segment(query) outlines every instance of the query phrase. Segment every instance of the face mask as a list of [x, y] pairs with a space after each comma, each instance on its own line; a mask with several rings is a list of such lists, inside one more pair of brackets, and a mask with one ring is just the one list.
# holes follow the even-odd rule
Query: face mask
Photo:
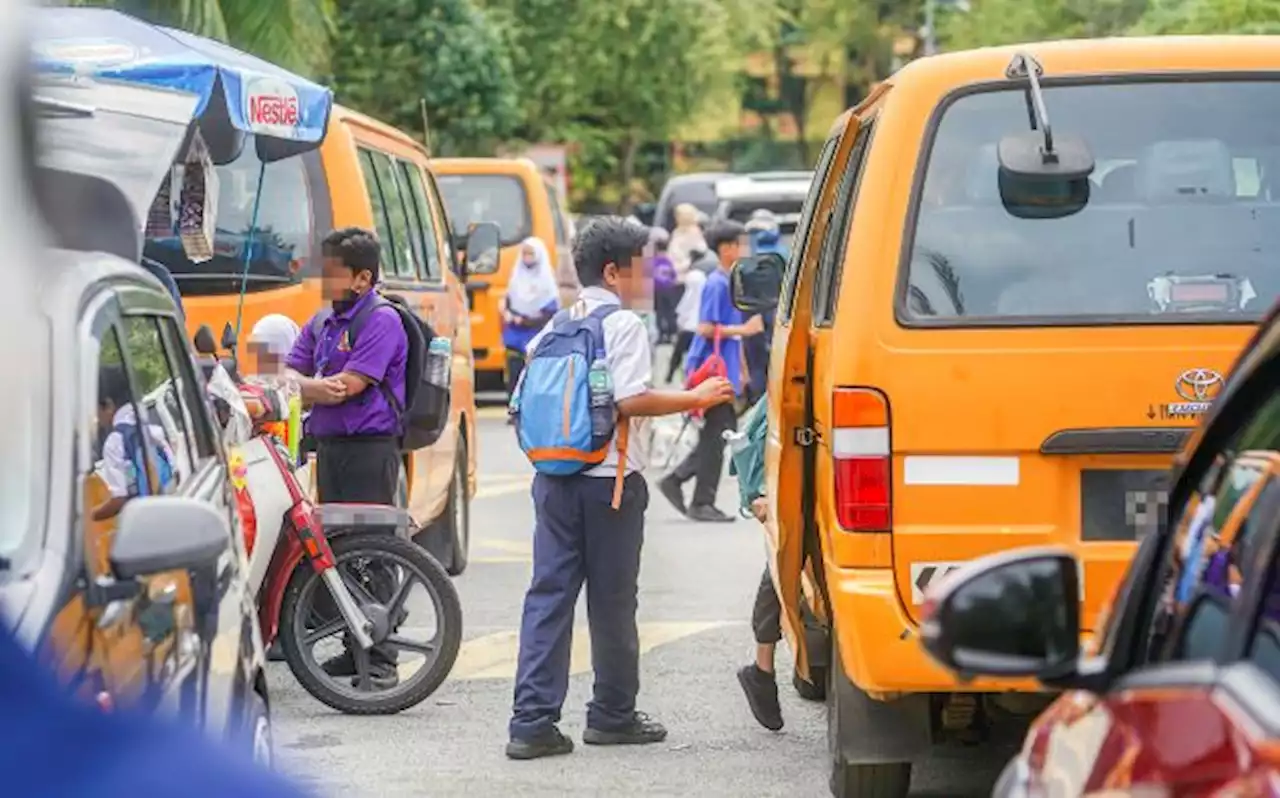
[[334, 310], [339, 313], [343, 313], [351, 309], [359, 300], [361, 295], [353, 289], [348, 288], [343, 293], [342, 298], [334, 301], [333, 306]]

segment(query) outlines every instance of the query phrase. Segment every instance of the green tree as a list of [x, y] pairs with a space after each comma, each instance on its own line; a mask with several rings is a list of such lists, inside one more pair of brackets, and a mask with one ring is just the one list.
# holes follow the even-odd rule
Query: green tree
[[1200, 34], [1215, 33], [1270, 34], [1280, 33], [1280, 3], [1276, 0], [1153, 0], [1150, 8], [1133, 31], [1142, 34]]
[[333, 0], [67, 0], [67, 5], [112, 7], [155, 23], [188, 31], [222, 41], [304, 75], [322, 74], [327, 64], [329, 35], [332, 20]]
[[1124, 34], [1141, 18], [1147, 7], [1147, 0], [1068, 0], [1064, 3], [1047, 0], [973, 0], [969, 12], [951, 11], [944, 13], [939, 25], [942, 41], [948, 49], [965, 49], [975, 47], [1059, 39], [1104, 37]]
[[422, 130], [421, 100], [425, 100], [430, 119], [432, 143], [437, 152], [451, 154], [491, 154], [494, 144], [512, 134], [520, 120], [511, 65], [498, 34], [485, 15], [468, 0], [339, 0], [332, 60], [332, 85], [340, 101], [405, 130]]

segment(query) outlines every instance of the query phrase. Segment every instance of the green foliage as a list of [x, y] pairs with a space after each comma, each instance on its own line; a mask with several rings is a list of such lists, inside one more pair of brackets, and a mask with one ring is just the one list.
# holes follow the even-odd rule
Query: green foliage
[[940, 31], [942, 40], [948, 49], [956, 49], [1057, 39], [1111, 36], [1125, 33], [1140, 19], [1147, 6], [1146, 0], [1068, 0], [1062, 3], [1043, 0], [974, 0], [969, 13], [953, 11], [940, 14]]
[[516, 89], [507, 52], [488, 18], [468, 0], [340, 0], [333, 45], [332, 84], [339, 101], [406, 131], [422, 131], [421, 99], [425, 99], [430, 119], [433, 146], [437, 154], [491, 154], [495, 143], [513, 134], [519, 121]]
[[112, 7], [154, 23], [177, 28], [222, 41], [304, 75], [315, 75], [324, 72], [328, 58], [328, 43], [333, 11], [333, 0], [68, 0], [67, 5]]
[[1135, 28], [1135, 33], [1150, 34], [1206, 34], [1211, 33], [1280, 34], [1280, 3], [1276, 0], [1153, 0], [1150, 9]]

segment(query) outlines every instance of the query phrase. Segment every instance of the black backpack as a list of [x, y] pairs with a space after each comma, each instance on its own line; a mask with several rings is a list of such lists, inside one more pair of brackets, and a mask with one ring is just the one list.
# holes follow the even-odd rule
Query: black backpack
[[[414, 312], [402, 296], [383, 293], [361, 308], [352, 319], [347, 329], [348, 344], [353, 348], [362, 329], [374, 310], [381, 307], [391, 307], [399, 316], [408, 341], [408, 353], [405, 374], [405, 406], [401, 407], [392, 389], [384, 382], [378, 382], [378, 388], [399, 416], [401, 429], [401, 450], [412, 451], [430, 446], [438, 440], [448, 421], [450, 409], [450, 390], [428, 382], [428, 348], [435, 334], [430, 325]], [[332, 309], [325, 309], [313, 317], [311, 324], [313, 336], [319, 342], [324, 323], [332, 314]]]

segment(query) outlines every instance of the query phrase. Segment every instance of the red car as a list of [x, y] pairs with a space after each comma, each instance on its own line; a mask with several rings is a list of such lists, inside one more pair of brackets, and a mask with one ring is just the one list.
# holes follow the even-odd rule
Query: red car
[[1082, 646], [1078, 565], [1069, 552], [1051, 549], [1018, 549], [975, 561], [951, 574], [927, 600], [921, 641], [933, 657], [960, 676], [1033, 677], [1062, 696], [1034, 722], [1021, 750], [1005, 769], [992, 792], [998, 798], [1078, 796], [1280, 796], [1280, 526], [1280, 324], [1273, 311], [1245, 351], [1205, 419], [1178, 458], [1168, 505], [1168, 532], [1143, 539], [1096, 638]]

